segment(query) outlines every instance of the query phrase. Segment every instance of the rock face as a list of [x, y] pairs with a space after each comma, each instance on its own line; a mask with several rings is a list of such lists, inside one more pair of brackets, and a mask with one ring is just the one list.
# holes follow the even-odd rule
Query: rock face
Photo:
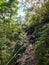
[[25, 51], [22, 55], [20, 59], [17, 60], [16, 65], [35, 65], [34, 52], [34, 44], [29, 44]]

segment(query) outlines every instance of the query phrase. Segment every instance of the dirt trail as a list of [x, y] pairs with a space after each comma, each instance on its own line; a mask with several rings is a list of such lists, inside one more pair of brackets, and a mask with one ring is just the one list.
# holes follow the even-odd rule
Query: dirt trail
[[29, 43], [29, 38], [28, 38], [24, 41], [27, 42], [27, 40], [29, 44], [28, 45], [25, 51], [21, 56], [21, 58], [17, 60], [17, 64], [15, 65], [36, 65], [35, 62], [36, 64], [34, 57], [34, 44]]

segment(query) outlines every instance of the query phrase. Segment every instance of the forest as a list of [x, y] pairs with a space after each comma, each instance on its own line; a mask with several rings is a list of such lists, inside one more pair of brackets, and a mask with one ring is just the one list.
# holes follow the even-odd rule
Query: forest
[[49, 65], [49, 0], [0, 0], [0, 65]]

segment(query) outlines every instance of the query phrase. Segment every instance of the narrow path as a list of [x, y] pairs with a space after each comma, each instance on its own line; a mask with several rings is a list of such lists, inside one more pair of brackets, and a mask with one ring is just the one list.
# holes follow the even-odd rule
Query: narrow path
[[34, 44], [31, 44], [29, 41], [29, 37], [28, 36], [26, 40], [25, 38], [25, 43], [29, 42], [28, 43], [29, 43], [25, 51], [21, 56], [21, 58], [17, 60], [17, 64], [15, 65], [35, 65], [34, 52]]

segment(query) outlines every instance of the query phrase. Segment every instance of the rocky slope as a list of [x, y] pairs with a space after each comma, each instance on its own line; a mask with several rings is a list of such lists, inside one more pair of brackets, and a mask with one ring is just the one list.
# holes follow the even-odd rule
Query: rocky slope
[[36, 65], [35, 59], [34, 56], [34, 44], [31, 44], [29, 40], [30, 37], [26, 37], [28, 38], [24, 41], [27, 42], [27, 40], [29, 44], [28, 45], [24, 53], [22, 53], [21, 58], [20, 58], [17, 60], [15, 65]]
[[34, 52], [34, 44], [32, 45], [33, 44], [29, 44], [25, 51], [22, 55], [20, 59], [17, 60], [17, 65], [35, 65]]

